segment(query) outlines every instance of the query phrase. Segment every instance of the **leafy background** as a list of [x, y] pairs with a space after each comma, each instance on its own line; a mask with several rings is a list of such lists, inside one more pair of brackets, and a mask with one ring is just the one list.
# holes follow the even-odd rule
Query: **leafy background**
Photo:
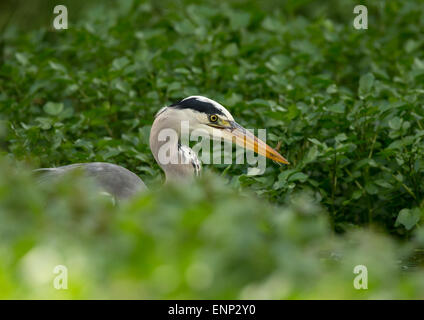
[[[69, 30], [59, 31], [52, 29], [54, 0], [24, 2], [8, 1], [0, 3], [0, 148], [1, 152], [0, 185], [0, 297], [8, 298], [420, 298], [424, 296], [421, 258], [424, 232], [420, 226], [424, 213], [424, 142], [424, 53], [424, 4], [420, 1], [364, 1], [369, 13], [368, 31], [352, 28], [354, 1], [200, 1], [63, 1], [69, 12]], [[226, 106], [240, 123], [248, 128], [267, 128], [267, 142], [273, 146], [281, 143], [280, 151], [292, 164], [283, 167], [269, 162], [264, 176], [247, 177], [245, 165], [206, 166], [204, 177], [188, 188], [159, 187], [164, 178], [148, 148], [148, 136], [154, 113], [161, 107], [193, 94], [207, 96]], [[120, 164], [141, 176], [152, 189], [131, 202], [114, 206], [78, 176], [40, 186], [29, 170], [87, 161], [105, 161]], [[59, 291], [52, 288], [53, 268], [58, 264], [69, 266], [69, 290]], [[356, 290], [352, 287], [354, 265], [365, 264], [369, 270], [369, 290]]]

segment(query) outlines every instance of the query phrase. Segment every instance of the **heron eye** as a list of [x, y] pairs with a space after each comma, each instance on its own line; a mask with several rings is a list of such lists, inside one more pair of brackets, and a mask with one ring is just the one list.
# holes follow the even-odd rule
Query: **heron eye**
[[210, 115], [209, 120], [212, 122], [217, 122], [218, 118], [218, 116], [214, 114], [212, 115]]

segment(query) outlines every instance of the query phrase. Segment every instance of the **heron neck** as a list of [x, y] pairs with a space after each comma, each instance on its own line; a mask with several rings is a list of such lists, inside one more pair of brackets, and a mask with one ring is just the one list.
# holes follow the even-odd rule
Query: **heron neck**
[[[172, 118], [165, 113], [156, 117], [152, 125], [149, 138], [150, 148], [155, 160], [165, 173], [166, 178], [166, 182], [178, 182], [192, 178], [198, 173], [198, 168], [194, 165], [199, 162], [195, 153], [187, 146], [180, 145], [180, 122]], [[193, 160], [195, 160], [195, 164], [193, 164]], [[193, 157], [191, 159], [187, 157]]]

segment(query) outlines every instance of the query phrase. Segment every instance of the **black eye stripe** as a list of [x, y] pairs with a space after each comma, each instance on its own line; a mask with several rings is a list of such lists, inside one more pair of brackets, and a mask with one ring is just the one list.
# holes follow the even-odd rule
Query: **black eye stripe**
[[190, 98], [178, 102], [174, 104], [170, 105], [170, 107], [173, 107], [181, 109], [191, 109], [198, 112], [205, 113], [209, 115], [217, 114], [225, 116], [224, 115], [224, 113], [219, 109], [212, 104], [213, 103], [201, 101], [195, 98]]

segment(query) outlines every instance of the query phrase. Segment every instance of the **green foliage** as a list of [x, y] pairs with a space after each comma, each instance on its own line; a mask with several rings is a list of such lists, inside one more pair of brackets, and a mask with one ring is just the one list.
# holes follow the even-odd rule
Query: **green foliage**
[[[187, 194], [181, 190], [154, 191], [125, 206], [112, 207], [107, 199], [98, 200], [93, 193], [65, 186], [45, 190], [35, 185], [33, 180], [2, 163], [0, 230], [9, 239], [2, 243], [1, 256], [8, 262], [0, 267], [0, 286], [3, 297], [20, 296], [15, 284], [21, 280], [22, 291], [44, 297], [59, 294], [32, 288], [15, 267], [24, 263], [28, 253], [37, 261], [60, 253], [79, 271], [69, 297], [116, 296], [127, 293], [131, 297], [257, 297], [254, 292], [265, 297], [290, 298], [307, 297], [423, 297], [417, 294], [422, 282], [398, 274], [393, 263], [404, 251], [383, 237], [363, 231], [351, 231], [359, 226], [373, 226], [407, 240], [414, 239], [416, 247], [423, 245], [424, 179], [424, 54], [422, 37], [424, 4], [420, 1], [368, 1], [369, 30], [355, 30], [352, 25], [354, 1], [253, 1], [237, 2], [155, 1], [147, 2], [135, 0], [114, 2], [68, 2], [70, 23], [68, 30], [56, 31], [51, 28], [52, 8], [46, 6], [32, 30], [20, 33], [17, 20], [5, 25], [0, 44], [0, 153], [15, 163], [29, 163], [31, 167], [48, 167], [79, 162], [104, 161], [120, 164], [138, 174], [151, 187], [162, 181], [161, 173], [148, 148], [148, 138], [153, 116], [159, 108], [189, 95], [205, 95], [225, 105], [240, 124], [248, 128], [267, 128], [267, 143], [274, 146], [281, 142], [281, 153], [291, 162], [291, 166], [279, 166], [269, 162], [264, 176], [246, 176], [247, 166], [209, 166], [208, 170], [222, 175], [230, 186], [225, 187], [210, 176]], [[374, 289], [362, 294], [351, 288], [353, 263], [363, 264], [362, 257], [375, 267]], [[324, 249], [344, 252], [346, 264], [323, 263], [316, 253]], [[313, 208], [298, 208], [293, 200], [306, 194]], [[332, 230], [349, 232], [334, 242]], [[80, 263], [71, 259], [72, 252], [80, 254]], [[253, 192], [258, 198], [239, 199]], [[167, 191], [170, 204], [160, 198]], [[163, 277], [171, 279], [167, 285], [160, 281]], [[102, 278], [114, 279], [102, 285]], [[95, 263], [86, 261], [92, 255]]]
[[[0, 298], [168, 298], [183, 299], [190, 298], [221, 299], [242, 298], [292, 298], [423, 298], [424, 286], [422, 270], [407, 274], [400, 273], [399, 258], [405, 260], [419, 244], [419, 238], [413, 242], [414, 246], [400, 247], [383, 236], [364, 231], [334, 237], [327, 218], [317, 204], [306, 194], [293, 196], [286, 207], [274, 206], [249, 193], [242, 195], [212, 174], [208, 174], [190, 187], [190, 193], [185, 187], [169, 185], [140, 195], [132, 201], [114, 206], [109, 198], [99, 195], [94, 185], [78, 176], [72, 176], [50, 183], [38, 185], [27, 168], [2, 161], [0, 168], [0, 231], [2, 238], [0, 249]], [[353, 268], [359, 264], [367, 266], [369, 274], [369, 290], [356, 290], [353, 286]], [[55, 265], [65, 265], [68, 270], [68, 290], [56, 290], [53, 286]]]
[[92, 7], [87, 13], [108, 11], [106, 15], [82, 16], [67, 31], [57, 32], [42, 28], [6, 40], [4, 49], [5, 61], [0, 70], [2, 116], [9, 122], [9, 130], [6, 139], [7, 153], [18, 159], [31, 159], [35, 166], [49, 166], [85, 161], [109, 161], [121, 164], [138, 173], [148, 182], [158, 181], [160, 173], [148, 148], [148, 134], [153, 115], [162, 106], [192, 94], [206, 95], [226, 105], [244, 126], [256, 128], [267, 128], [269, 144], [283, 143], [282, 152], [292, 162], [291, 166], [278, 168], [270, 163], [265, 177], [251, 178], [245, 176], [246, 168], [234, 166], [225, 171], [235, 185], [248, 186], [272, 201], [284, 204], [284, 196], [294, 191], [313, 190], [316, 198], [330, 210], [336, 230], [343, 230], [350, 225], [376, 223], [401, 236], [408, 230], [394, 224], [401, 209], [423, 208], [423, 74], [423, 56], [419, 40], [423, 4], [398, 1], [369, 3], [370, 27], [367, 31], [354, 30], [349, 20], [338, 22], [324, 17], [312, 19], [312, 3], [296, 10], [306, 15], [289, 15], [286, 11], [292, 4], [274, 12], [258, 9], [256, 3], [239, 9], [237, 3], [214, 6], [210, 4], [160, 4], [127, 2], [115, 11], [99, 5]]

